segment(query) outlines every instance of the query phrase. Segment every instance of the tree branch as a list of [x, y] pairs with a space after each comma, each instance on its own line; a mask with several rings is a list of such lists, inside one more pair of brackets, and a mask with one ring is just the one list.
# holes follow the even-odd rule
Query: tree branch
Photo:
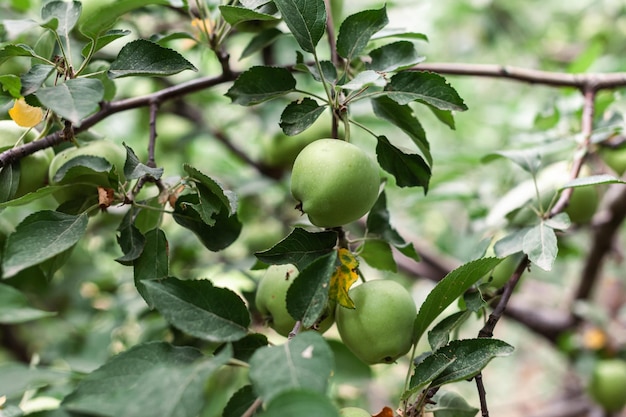
[[486, 77], [508, 79], [533, 84], [539, 84], [556, 87], [571, 87], [580, 89], [589, 88], [596, 90], [609, 89], [626, 86], [626, 73], [622, 72], [616, 73], [587, 73], [575, 74], [552, 72], [508, 66], [483, 64], [429, 63], [422, 63], [412, 68], [413, 70], [424, 71], [429, 71], [441, 74]]
[[[80, 125], [74, 126], [73, 130], [76, 134], [87, 130], [113, 114], [132, 109], [149, 106], [153, 102], [160, 102], [169, 100], [234, 80], [239, 74], [230, 71], [217, 77], [204, 77], [166, 88], [154, 93], [138, 97], [120, 100], [108, 103], [102, 103], [99, 111], [81, 121]], [[24, 144], [0, 153], [0, 168], [1, 168], [37, 151], [57, 145], [72, 138], [66, 137], [63, 130], [59, 130], [41, 139]]]

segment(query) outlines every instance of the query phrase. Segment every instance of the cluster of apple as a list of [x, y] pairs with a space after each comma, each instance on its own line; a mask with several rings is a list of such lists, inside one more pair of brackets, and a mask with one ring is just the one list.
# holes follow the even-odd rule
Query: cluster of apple
[[[378, 165], [358, 147], [345, 141], [333, 139], [319, 139], [306, 146], [298, 155], [293, 166], [291, 181], [291, 192], [298, 201], [298, 209], [307, 214], [311, 223], [319, 227], [330, 228], [338, 227], [357, 220], [370, 210], [378, 197], [380, 182]], [[354, 309], [344, 307], [331, 300], [315, 329], [323, 333], [335, 323], [342, 341], [359, 359], [368, 364], [391, 363], [408, 352], [411, 346], [414, 322], [417, 312], [413, 297], [402, 285], [390, 280], [371, 280], [349, 289], [349, 296], [354, 303]], [[296, 320], [288, 313], [286, 301], [288, 289], [299, 273], [294, 265], [270, 265], [259, 284], [256, 295], [256, 306], [272, 328], [282, 335], [287, 336], [295, 326]]]
[[[349, 289], [349, 295], [354, 303], [354, 309], [350, 309], [330, 301], [318, 322], [313, 329], [324, 334], [335, 322], [341, 339], [354, 355], [367, 364], [392, 363], [411, 349], [414, 323], [417, 312], [413, 297], [401, 284], [390, 280], [371, 280]], [[286, 299], [288, 290], [298, 275], [298, 269], [290, 264], [269, 266], [258, 285], [255, 299], [256, 307], [269, 325], [278, 333], [286, 337], [295, 327], [296, 321], [288, 312]]]

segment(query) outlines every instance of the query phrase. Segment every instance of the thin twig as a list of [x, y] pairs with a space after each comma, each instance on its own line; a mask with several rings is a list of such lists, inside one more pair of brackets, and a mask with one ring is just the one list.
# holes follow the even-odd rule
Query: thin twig
[[475, 376], [475, 381], [479, 395], [479, 399], [481, 408], [481, 415], [484, 417], [489, 417], [489, 413], [487, 403], [486, 396], [486, 392], [483, 381], [482, 376], [482, 372]]
[[[584, 99], [581, 124], [581, 131], [583, 138], [581, 145], [583, 152], [574, 159], [570, 173], [570, 181], [576, 178], [580, 175], [581, 169], [587, 157], [593, 131], [593, 122], [596, 96], [598, 91], [591, 87], [587, 87], [583, 92]], [[570, 187], [563, 190], [558, 200], [553, 207], [550, 213], [550, 218], [565, 210], [575, 189]]]
[[491, 338], [496, 325], [504, 313], [515, 288], [525, 270], [527, 269], [529, 260], [525, 255], [519, 263], [511, 277], [504, 287], [502, 294], [496, 306], [493, 310], [484, 326], [479, 332], [478, 337], [483, 338]]
[[153, 168], [156, 167], [155, 154], [157, 131], [156, 127], [158, 110], [159, 108], [159, 101], [155, 100], [150, 103], [150, 109], [149, 130], [150, 132], [148, 146], [148, 160], [146, 165]]

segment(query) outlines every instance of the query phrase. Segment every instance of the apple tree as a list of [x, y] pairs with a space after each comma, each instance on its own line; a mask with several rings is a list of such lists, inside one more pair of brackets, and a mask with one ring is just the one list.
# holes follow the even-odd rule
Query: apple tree
[[[582, 54], [569, 70], [544, 71], [492, 65], [426, 63], [423, 52], [430, 40], [411, 19], [402, 18], [402, 4], [346, 4], [338, 0], [72, 0], [13, 0], [0, 6], [0, 360], [0, 416], [96, 416], [353, 417], [516, 415], [512, 406], [489, 407], [506, 402], [500, 388], [510, 382], [519, 394], [524, 383], [521, 373], [506, 374], [530, 365], [526, 354], [542, 343], [558, 360], [559, 370], [539, 369], [539, 379], [556, 384], [551, 401], [564, 416], [592, 412], [617, 413], [624, 407], [626, 371], [625, 277], [611, 278], [626, 210], [624, 143], [618, 89], [626, 84], [625, 73], [584, 72], [596, 56]], [[548, 108], [533, 115], [532, 139], [499, 141], [462, 136], [484, 131], [458, 121], [484, 117], [484, 108], [504, 98], [466, 88], [480, 78], [548, 86], [558, 91]], [[607, 304], [594, 296], [602, 282], [615, 288]], [[565, 391], [578, 401], [558, 401]]]

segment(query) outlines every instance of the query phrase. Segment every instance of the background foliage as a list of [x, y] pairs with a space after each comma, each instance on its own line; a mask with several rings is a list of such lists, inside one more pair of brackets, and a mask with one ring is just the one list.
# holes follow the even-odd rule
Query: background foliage
[[[439, 414], [474, 415], [481, 407], [475, 384], [464, 380], [480, 371], [492, 415], [571, 415], [596, 409], [584, 390], [597, 359], [624, 354], [624, 278], [621, 248], [624, 232], [623, 186], [600, 156], [603, 141], [621, 139], [623, 103], [619, 90], [623, 82], [589, 94], [567, 83], [569, 73], [614, 73], [622, 70], [626, 8], [618, 1], [534, 2], [391, 2], [346, 2], [340, 15], [334, 10], [335, 34], [344, 18], [365, 9], [371, 11], [353, 29], [368, 34], [364, 44], [338, 39], [337, 52], [344, 58], [388, 44], [390, 39], [366, 41], [383, 29], [401, 28], [416, 49], [377, 61], [389, 73], [416, 65], [442, 75], [447, 81], [409, 107], [426, 132], [412, 131], [400, 118], [399, 103], [385, 96], [352, 104], [350, 117], [386, 139], [366, 134], [353, 124], [350, 138], [387, 168], [385, 192], [366, 221], [345, 228], [356, 237], [366, 229], [386, 238], [370, 241], [359, 249], [361, 272], [369, 279], [395, 279], [410, 289], [419, 307], [417, 352], [442, 349], [420, 363], [407, 385], [408, 357], [393, 365], [364, 366], [343, 346], [334, 328], [322, 337], [306, 331], [289, 342], [265, 327], [251, 300], [262, 272], [254, 267], [287, 259], [302, 268], [313, 262], [335, 262], [327, 257], [293, 258], [294, 247], [304, 241], [312, 253], [331, 253], [337, 237], [329, 231], [312, 235], [293, 226], [306, 226], [289, 193], [289, 166], [282, 160], [297, 138], [280, 135], [308, 127], [318, 110], [312, 99], [325, 95], [315, 77], [335, 74], [326, 66], [306, 66], [315, 51], [326, 60], [330, 54], [320, 11], [306, 12], [305, 24], [280, 23], [269, 15], [260, 17], [296, 38], [269, 31], [260, 40], [240, 22], [233, 31], [219, 31], [246, 15], [241, 9], [206, 2], [212, 18], [223, 26], [193, 18], [195, 3], [125, 1], [112, 15], [104, 13], [73, 28], [73, 13], [59, 14], [58, 3], [13, 0], [0, 5], [3, 22], [0, 74], [3, 89], [0, 119], [8, 119], [16, 95], [23, 95], [80, 128], [105, 100], [114, 104], [79, 140], [103, 137], [132, 149], [130, 162], [105, 176], [114, 185], [121, 176], [134, 181], [148, 174], [174, 190], [184, 184], [194, 191], [165, 206], [166, 213], [116, 203], [102, 212], [69, 205], [59, 212], [50, 188], [17, 203], [4, 203], [0, 220], [4, 280], [0, 284], [0, 415], [144, 415], [147, 407], [153, 415], [241, 416], [253, 409], [263, 416], [279, 416], [291, 407], [315, 415], [335, 415], [337, 406], [356, 405], [375, 413], [421, 394], [423, 387], [447, 386], [435, 395]], [[591, 223], [570, 225], [558, 215], [545, 222], [530, 214], [533, 228], [511, 235], [510, 219], [503, 216], [527, 203], [528, 187], [517, 188], [550, 163], [575, 160], [589, 150], [590, 181], [603, 197]], [[24, 84], [51, 70], [38, 66], [15, 92], [15, 76], [22, 76], [33, 66], [30, 49], [54, 57], [52, 32], [69, 45], [77, 63], [92, 37], [103, 41], [87, 70], [98, 74], [65, 82], [62, 91]], [[469, 64], [493, 64], [547, 71], [526, 82]], [[326, 112], [307, 130], [314, 138], [346, 133]], [[515, 289], [503, 320], [491, 328], [484, 323], [501, 295]], [[466, 290], [500, 269], [507, 269], [502, 283], [480, 287], [485, 301], [495, 296], [490, 306]], [[297, 2], [278, 1], [286, 22], [298, 21]], [[160, 190], [149, 181], [139, 196], [156, 207]], [[346, 90], [353, 91], [382, 82], [377, 77], [352, 79]], [[449, 339], [474, 339], [495, 328], [494, 340], [464, 344]], [[313, 360], [289, 367], [287, 357], [305, 355], [315, 350]], [[60, 118], [49, 133], [57, 132], [56, 152], [68, 145], [58, 138], [63, 127]], [[37, 21], [36, 29], [22, 32], [17, 21], [27, 18]], [[115, 31], [102, 38], [107, 21], [120, 14]], [[82, 164], [102, 173], [112, 168], [86, 159]], [[527, 270], [518, 254], [521, 244], [533, 262]], [[494, 250], [493, 243], [509, 234], [513, 243]], [[441, 62], [455, 63], [467, 73], [457, 74]], [[385, 164], [395, 147], [405, 153]], [[46, 246], [40, 236], [63, 236]], [[463, 357], [451, 363], [446, 348]], [[392, 170], [399, 165], [413, 167], [406, 173]], [[549, 82], [548, 74], [557, 74], [563, 82]], [[356, 65], [354, 74], [373, 75]], [[294, 381], [307, 388], [292, 393]], [[134, 106], [135, 97], [153, 98]], [[492, 255], [512, 255], [500, 263]], [[156, 136], [154, 155], [147, 147]], [[600, 264], [594, 274], [586, 272], [596, 263]]]

